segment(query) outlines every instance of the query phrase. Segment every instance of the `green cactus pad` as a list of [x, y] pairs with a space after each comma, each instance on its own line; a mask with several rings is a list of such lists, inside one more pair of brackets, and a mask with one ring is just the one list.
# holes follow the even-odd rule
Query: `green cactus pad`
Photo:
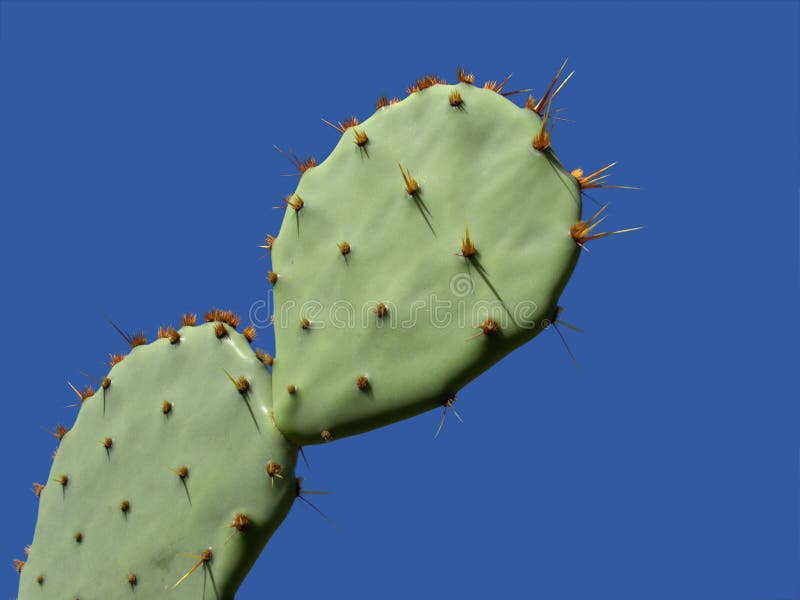
[[[225, 324], [214, 323], [180, 329], [180, 340], [160, 339], [149, 345], [136, 347], [108, 373], [109, 385], [83, 401], [75, 426], [61, 440], [46, 487], [41, 491], [39, 516], [29, 558], [21, 570], [20, 600], [65, 598], [86, 600], [178, 598], [230, 600], [266, 542], [288, 512], [297, 493], [294, 472], [297, 450], [276, 428], [272, 419], [271, 378], [267, 368], [257, 359], [244, 336]], [[210, 560], [203, 562], [201, 553], [210, 549]]]
[[[533, 138], [542, 131], [542, 118], [532, 110], [520, 107], [494, 91], [462, 83], [455, 85], [436, 84], [381, 109], [363, 123], [346, 129], [331, 155], [321, 164], [305, 169], [272, 249], [277, 357], [273, 366], [275, 418], [280, 429], [298, 444], [317, 443], [370, 430], [445, 404], [463, 385], [545, 328], [556, 312], [557, 301], [577, 261], [579, 249], [569, 230], [582, 214], [579, 183], [562, 167], [550, 148], [541, 151], [532, 147]], [[477, 253], [462, 256], [466, 224]]]

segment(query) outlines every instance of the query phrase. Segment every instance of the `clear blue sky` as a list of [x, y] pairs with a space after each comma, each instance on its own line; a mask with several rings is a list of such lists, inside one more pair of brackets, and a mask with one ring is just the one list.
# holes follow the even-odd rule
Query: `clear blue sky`
[[433, 71], [452, 78], [457, 65], [466, 65], [483, 81], [513, 73], [513, 86], [542, 88], [566, 56], [577, 73], [560, 98], [574, 123], [559, 123], [552, 143], [565, 165], [589, 168], [619, 159], [614, 181], [644, 188], [639, 192], [598, 191], [596, 198], [613, 202], [612, 226], [648, 225], [648, 230], [595, 243], [563, 295], [564, 318], [586, 329], [584, 335], [566, 331], [581, 368], [575, 369], [556, 335], [547, 332], [460, 391], [458, 408], [466, 423], [451, 421], [434, 441], [439, 413], [309, 451], [308, 486], [333, 492], [317, 502], [339, 525], [335, 530], [304, 505], [296, 505], [241, 590], [240, 600], [267, 598], [533, 598], [551, 600], [779, 600], [800, 597], [798, 494], [800, 479], [800, 407], [798, 395], [798, 4], [792, 2], [457, 4], [10, 2], [0, 1], [0, 183], [4, 409], [0, 450], [4, 458], [0, 598], [14, 598], [18, 579], [9, 564], [31, 540], [37, 509], [30, 482], [46, 479], [55, 440], [42, 430], [75, 418], [68, 381], [85, 383], [80, 371], [101, 375], [109, 353], [124, 350], [122, 341], [103, 320], [107, 313], [128, 328], [154, 330], [184, 313], [222, 304], [245, 314], [267, 291], [259, 242], [278, 227], [277, 199], [291, 190], [287, 164], [272, 144], [323, 158], [338, 138], [320, 119], [367, 118], [378, 96], [400, 94], [414, 78]]

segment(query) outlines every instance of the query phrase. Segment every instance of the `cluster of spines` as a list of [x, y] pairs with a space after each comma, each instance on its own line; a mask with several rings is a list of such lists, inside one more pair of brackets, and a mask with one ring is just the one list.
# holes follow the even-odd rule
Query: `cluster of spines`
[[[169, 339], [170, 343], [175, 344], [180, 341], [180, 335], [178, 331], [171, 326], [160, 326], [157, 332], [157, 339]], [[134, 336], [127, 334], [112, 322], [112, 326], [123, 336], [132, 348], [137, 346], [146, 344], [146, 334], [143, 332]], [[181, 326], [196, 326], [197, 317], [195, 313], [184, 313], [181, 319]], [[110, 353], [108, 366], [112, 367], [121, 362], [128, 355], [125, 353]], [[104, 378], [103, 383], [103, 388], [107, 387], [106, 382], [108, 378]], [[84, 394], [88, 392], [90, 388], [87, 386]], [[82, 394], [73, 388], [80, 397]]]

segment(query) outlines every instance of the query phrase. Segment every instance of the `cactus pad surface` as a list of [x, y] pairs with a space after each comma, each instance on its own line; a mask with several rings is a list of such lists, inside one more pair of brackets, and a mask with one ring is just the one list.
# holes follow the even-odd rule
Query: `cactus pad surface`
[[84, 399], [73, 429], [62, 433], [50, 476], [41, 492], [39, 516], [29, 558], [22, 568], [19, 599], [193, 598], [230, 599], [266, 542], [288, 512], [297, 494], [294, 472], [297, 450], [273, 424], [270, 373], [250, 348], [247, 338], [229, 325], [217, 322], [196, 327], [186, 326], [148, 345], [138, 345], [122, 360], [114, 365], [98, 391]]
[[294, 194], [287, 199], [286, 215], [278, 236], [267, 242], [272, 251], [277, 355], [273, 372], [276, 423], [287, 436], [301, 444], [317, 443], [364, 432], [446, 404], [460, 388], [512, 350], [541, 332], [555, 315], [559, 297], [576, 264], [580, 249], [570, 231], [582, 213], [579, 181], [562, 167], [549, 145], [550, 123], [535, 110], [518, 106], [498, 92], [464, 83], [453, 85], [435, 84], [413, 92], [403, 101], [384, 105], [364, 123], [341, 126], [342, 136], [332, 153], [320, 164], [296, 162], [303, 174]]

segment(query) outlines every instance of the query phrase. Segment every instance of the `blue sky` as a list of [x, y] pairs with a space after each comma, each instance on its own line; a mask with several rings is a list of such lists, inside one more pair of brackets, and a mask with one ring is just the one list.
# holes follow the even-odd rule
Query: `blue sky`
[[332, 492], [317, 503], [339, 525], [334, 529], [306, 506], [296, 505], [239, 593], [242, 600], [284, 595], [339, 598], [480, 597], [641, 600], [777, 600], [800, 597], [798, 490], [800, 479], [800, 406], [798, 402], [798, 3], [786, 2], [410, 3], [14, 2], [0, 1], [0, 172], [2, 279], [4, 417], [0, 445], [5, 462], [0, 570], [0, 598], [15, 598], [17, 577], [10, 565], [32, 538], [37, 509], [30, 482], [46, 479], [55, 440], [42, 430], [75, 418], [67, 380], [83, 383], [81, 371], [102, 374], [108, 353], [125, 349], [103, 315], [150, 334], [182, 313], [221, 304], [244, 314], [267, 293], [259, 242], [279, 225], [275, 200], [291, 190], [286, 163], [273, 144], [323, 158], [338, 139], [319, 119], [367, 118], [378, 96], [400, 94], [413, 79], [433, 71], [452, 79], [458, 64], [476, 72], [479, 82], [513, 73], [513, 86], [543, 88], [565, 56], [577, 72], [559, 99], [574, 123], [559, 123], [552, 143], [565, 165], [589, 168], [618, 160], [614, 181], [642, 187], [640, 192], [600, 191], [593, 196], [612, 203], [611, 225], [647, 225], [646, 231], [597, 242], [580, 264], [562, 299], [565, 319], [587, 330], [566, 333], [581, 366], [576, 370], [556, 335], [547, 332], [460, 391], [458, 409], [466, 422], [449, 421], [436, 441], [437, 412], [354, 439], [309, 449], [308, 486]]

